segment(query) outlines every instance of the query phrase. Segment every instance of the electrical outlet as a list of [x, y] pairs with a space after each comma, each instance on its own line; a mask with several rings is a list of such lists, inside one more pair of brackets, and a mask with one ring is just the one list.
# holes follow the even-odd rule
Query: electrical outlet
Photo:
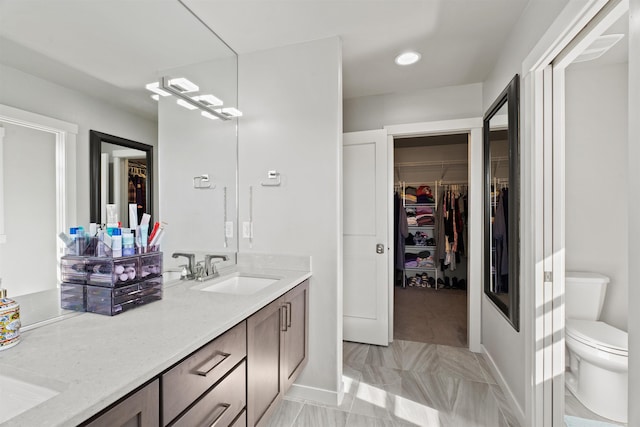
[[228, 238], [233, 238], [233, 223], [232, 221], [228, 221], [226, 222], [225, 223], [225, 236]]
[[251, 232], [252, 226], [251, 222], [245, 221], [243, 224], [242, 231], [243, 229], [243, 238], [251, 238], [252, 233]]

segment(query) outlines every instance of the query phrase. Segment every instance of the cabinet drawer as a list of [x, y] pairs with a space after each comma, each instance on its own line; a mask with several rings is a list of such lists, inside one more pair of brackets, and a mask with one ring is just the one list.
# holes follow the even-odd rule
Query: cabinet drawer
[[163, 421], [165, 426], [182, 412], [193, 402], [219, 380], [246, 356], [246, 322], [242, 322], [191, 355], [167, 372], [162, 375], [162, 389]]
[[236, 419], [231, 426], [232, 427], [246, 427], [247, 423], [246, 412], [246, 410], [243, 410], [243, 411]]
[[191, 427], [196, 426], [229, 427], [244, 408], [246, 404], [246, 367], [244, 361], [218, 384], [206, 394], [188, 411], [175, 421], [172, 427]]

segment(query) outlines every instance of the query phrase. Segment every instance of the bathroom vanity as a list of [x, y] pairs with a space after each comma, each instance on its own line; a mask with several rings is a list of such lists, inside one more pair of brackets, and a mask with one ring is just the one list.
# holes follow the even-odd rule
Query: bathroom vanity
[[[204, 424], [219, 426], [251, 426], [263, 424], [286, 391], [306, 364], [308, 353], [308, 329], [309, 269], [258, 268], [254, 265], [232, 267], [221, 272], [221, 277], [202, 284], [195, 281], [175, 281], [165, 284], [163, 300], [111, 317], [85, 313], [24, 332], [21, 344], [0, 355], [0, 375], [26, 382], [51, 391], [46, 399], [8, 421], [11, 426], [49, 425], [54, 426], [80, 425], [95, 426], [133, 425], [146, 426], [188, 426]], [[217, 292], [215, 288], [231, 277], [271, 277], [271, 282], [246, 294]]]

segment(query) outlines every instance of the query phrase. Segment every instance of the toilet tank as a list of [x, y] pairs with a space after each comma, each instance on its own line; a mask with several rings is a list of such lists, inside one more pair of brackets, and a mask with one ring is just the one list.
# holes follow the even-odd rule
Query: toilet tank
[[610, 281], [609, 277], [597, 273], [587, 272], [571, 272], [567, 271], [565, 275], [565, 318], [592, 320], [598, 320], [603, 306], [607, 285]]

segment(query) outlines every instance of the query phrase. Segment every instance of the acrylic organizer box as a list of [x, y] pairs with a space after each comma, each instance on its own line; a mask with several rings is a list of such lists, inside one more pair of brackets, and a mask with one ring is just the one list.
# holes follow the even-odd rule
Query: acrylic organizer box
[[86, 255], [82, 256], [72, 255], [66, 255], [61, 258], [61, 307], [68, 310], [95, 312], [101, 314], [114, 315], [143, 304], [161, 299], [162, 295], [162, 265], [163, 253], [158, 251], [122, 257], [114, 257]]

